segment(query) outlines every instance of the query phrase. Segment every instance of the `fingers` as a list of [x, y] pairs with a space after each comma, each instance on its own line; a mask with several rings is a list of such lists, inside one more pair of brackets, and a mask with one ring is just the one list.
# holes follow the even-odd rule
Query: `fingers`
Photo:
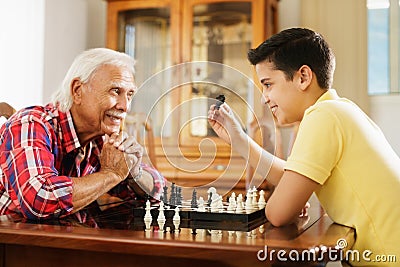
[[213, 117], [217, 114], [215, 114], [217, 109], [216, 110], [216, 105], [214, 104], [212, 105], [211, 105], [209, 110], [208, 113], [208, 119], [211, 120], [215, 120], [215, 117]]
[[[119, 136], [119, 134], [117, 133], [113, 133], [112, 135], [108, 137], [108, 135], [106, 135], [106, 140], [109, 142], [107, 143], [114, 144], [115, 147], [115, 143]], [[117, 147], [119, 144], [116, 146]]]
[[[131, 143], [129, 142], [125, 142], [119, 146], [118, 150], [119, 149], [124, 152], [128, 154], [134, 154], [137, 156], [135, 157], [141, 158], [143, 154], [143, 148], [132, 136], [132, 140], [135, 141]], [[125, 140], [130, 140], [130, 138], [129, 138]]]
[[137, 147], [141, 145], [139, 145], [134, 137], [130, 136], [125, 132], [118, 133], [120, 134], [115, 133], [113, 134], [109, 137], [106, 136], [105, 140], [109, 139], [108, 140], [108, 143], [113, 144], [113, 146], [120, 150], [120, 151], [130, 153], [136, 153], [139, 148]]
[[225, 103], [224, 103], [219, 107], [221, 108], [217, 109], [215, 104], [211, 105], [209, 110], [208, 113], [208, 119], [211, 120], [218, 121], [230, 116], [231, 110], [229, 106]]

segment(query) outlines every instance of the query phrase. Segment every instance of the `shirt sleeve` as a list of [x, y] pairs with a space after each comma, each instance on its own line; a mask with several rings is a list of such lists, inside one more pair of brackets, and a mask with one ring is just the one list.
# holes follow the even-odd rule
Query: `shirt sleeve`
[[[165, 187], [166, 182], [165, 178], [161, 175], [159, 171], [152, 167], [142, 162], [141, 166], [144, 171], [149, 173], [153, 177], [154, 185], [153, 191], [149, 192], [150, 201], [154, 202], [159, 201], [163, 193], [164, 185]], [[125, 180], [117, 185], [108, 192], [109, 194], [120, 198], [124, 200], [134, 199], [137, 200], [144, 200], [139, 197], [133, 189], [129, 186], [127, 181]]]
[[58, 172], [55, 168], [55, 157], [52, 152], [55, 147], [54, 143], [56, 139], [54, 131], [51, 124], [33, 115], [25, 115], [11, 124], [7, 131], [3, 134], [4, 149], [3, 153], [4, 157], [1, 162], [4, 177], [3, 184], [15, 207], [22, 213], [24, 217], [31, 219], [48, 218], [72, 212], [72, 180], [66, 176], [58, 176]]
[[153, 199], [160, 200], [163, 193], [164, 188], [166, 184], [165, 178], [161, 175], [159, 171], [145, 164], [142, 164], [142, 166], [143, 170], [149, 173], [153, 178], [154, 183], [154, 187], [151, 193], [151, 196]]
[[343, 148], [343, 132], [339, 121], [335, 114], [324, 108], [319, 108], [308, 112], [304, 117], [299, 127], [298, 133], [290, 155], [285, 165], [285, 169], [294, 171], [303, 175], [311, 179], [320, 184], [324, 184], [339, 160], [341, 156]]

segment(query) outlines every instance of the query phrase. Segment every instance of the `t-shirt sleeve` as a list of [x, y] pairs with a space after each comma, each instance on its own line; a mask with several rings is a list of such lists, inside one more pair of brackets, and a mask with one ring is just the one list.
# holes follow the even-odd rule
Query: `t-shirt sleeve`
[[343, 145], [343, 132], [340, 126], [340, 122], [334, 113], [326, 109], [320, 108], [307, 111], [299, 127], [299, 130], [294, 144], [284, 169], [297, 172], [315, 181], [320, 184], [324, 184], [339, 160], [342, 153]]

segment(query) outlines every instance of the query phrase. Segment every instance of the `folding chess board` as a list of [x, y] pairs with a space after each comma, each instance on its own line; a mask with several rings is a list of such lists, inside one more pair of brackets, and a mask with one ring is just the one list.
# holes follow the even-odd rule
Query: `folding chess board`
[[[179, 212], [180, 218], [180, 228], [202, 229], [219, 230], [244, 231], [248, 232], [267, 222], [265, 214], [265, 208], [250, 212], [238, 213], [227, 213], [226, 208], [220, 212], [211, 212], [209, 206], [203, 213], [192, 208], [183, 206], [181, 207]], [[133, 208], [133, 222], [135, 226], [141, 226], [145, 227], [144, 222], [145, 209], [143, 207]], [[172, 220], [175, 213], [174, 207], [166, 207], [164, 211], [165, 219], [167, 219], [164, 226], [174, 228]], [[157, 218], [159, 213], [158, 206], [153, 206], [150, 211], [152, 218], [152, 225], [157, 227]]]

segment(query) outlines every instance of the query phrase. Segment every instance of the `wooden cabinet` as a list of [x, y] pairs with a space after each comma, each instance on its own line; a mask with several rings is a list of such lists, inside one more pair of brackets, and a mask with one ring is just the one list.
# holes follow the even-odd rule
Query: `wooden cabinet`
[[107, 47], [128, 53], [136, 59], [136, 82], [140, 87], [132, 105], [132, 112], [145, 112], [152, 120], [156, 143], [157, 165], [160, 171], [172, 182], [185, 186], [215, 186], [220, 188], [243, 190], [251, 182], [248, 176], [246, 181], [246, 161], [231, 151], [230, 147], [217, 138], [207, 122], [207, 111], [217, 95], [223, 94], [246, 130], [254, 115], [263, 113], [259, 104], [259, 88], [252, 83], [253, 69], [247, 60], [247, 52], [249, 48], [255, 47], [277, 30], [277, 0], [108, 0]]

